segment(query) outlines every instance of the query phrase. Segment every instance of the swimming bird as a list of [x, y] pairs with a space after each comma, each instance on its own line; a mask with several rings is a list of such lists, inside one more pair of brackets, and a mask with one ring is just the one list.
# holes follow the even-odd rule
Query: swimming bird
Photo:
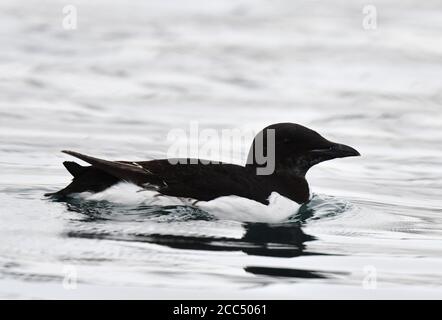
[[146, 190], [154, 191], [158, 195], [192, 200], [191, 204], [205, 203], [218, 199], [224, 205], [229, 205], [232, 198], [247, 199], [267, 207], [280, 198], [298, 204], [306, 203], [310, 197], [309, 186], [305, 176], [311, 167], [321, 162], [337, 158], [360, 156], [359, 152], [349, 146], [332, 142], [322, 137], [319, 133], [301, 125], [292, 123], [277, 123], [264, 128], [255, 138], [250, 149], [247, 162], [244, 166], [219, 162], [215, 163], [200, 159], [164, 159], [145, 161], [112, 161], [100, 159], [72, 151], [64, 150], [63, 152], [89, 163], [91, 166], [81, 166], [75, 162], [67, 161], [63, 163], [66, 168], [73, 176], [72, 182], [66, 187], [58, 192], [45, 194], [49, 196], [63, 197], [78, 193], [86, 192], [97, 193], [105, 190], [121, 182], [128, 182]]

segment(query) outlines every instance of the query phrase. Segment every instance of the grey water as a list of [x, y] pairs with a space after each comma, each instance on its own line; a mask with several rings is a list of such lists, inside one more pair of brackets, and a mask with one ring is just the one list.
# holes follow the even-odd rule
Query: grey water
[[[385, 0], [377, 6], [377, 29], [363, 29], [365, 1], [247, 1], [121, 1], [70, 1], [78, 10], [78, 27], [74, 30], [63, 29], [63, 4], [55, 0], [35, 1], [0, 1], [0, 233], [0, 298], [12, 299], [33, 298], [219, 299], [402, 298], [442, 299], [442, 7], [439, 1]], [[78, 199], [54, 202], [42, 195], [65, 186], [71, 178], [61, 163], [70, 158], [59, 151], [65, 148], [114, 160], [143, 160], [166, 157], [169, 144], [167, 136], [171, 129], [187, 129], [193, 120], [203, 127], [217, 130], [249, 127], [258, 130], [274, 122], [295, 122], [311, 127], [328, 138], [356, 147], [363, 157], [332, 161], [318, 165], [307, 174], [314, 198], [286, 221], [275, 224], [216, 219], [209, 214], [183, 206], [158, 207]], [[239, 163], [249, 149], [244, 148], [235, 155]]]

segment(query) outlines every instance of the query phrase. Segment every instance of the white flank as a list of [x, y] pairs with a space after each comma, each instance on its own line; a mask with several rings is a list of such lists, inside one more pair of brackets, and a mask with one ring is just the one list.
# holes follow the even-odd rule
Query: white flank
[[255, 201], [237, 196], [228, 196], [220, 197], [210, 201], [196, 201], [195, 199], [164, 196], [154, 191], [149, 191], [141, 189], [137, 186], [129, 183], [119, 183], [101, 192], [93, 194], [86, 192], [77, 195], [87, 200], [103, 201], [104, 200], [119, 204], [130, 205], [156, 205], [160, 206], [175, 205], [183, 205], [192, 206], [198, 208], [207, 212], [219, 219], [226, 220], [275, 223], [284, 221], [289, 217], [298, 212], [300, 205], [274, 191], [269, 197], [269, 205], [265, 205]]

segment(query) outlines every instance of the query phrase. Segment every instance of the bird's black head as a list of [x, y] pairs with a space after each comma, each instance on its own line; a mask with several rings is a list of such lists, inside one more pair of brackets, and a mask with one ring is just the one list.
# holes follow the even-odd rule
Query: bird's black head
[[360, 156], [359, 152], [349, 146], [332, 142], [326, 139], [316, 132], [303, 126], [292, 123], [277, 123], [269, 126], [263, 129], [255, 138], [249, 153], [247, 164], [249, 166], [260, 168], [268, 167], [268, 170], [261, 171], [261, 174], [272, 174], [269, 162], [273, 161], [274, 166], [274, 171], [291, 173], [303, 177], [311, 167], [324, 161], [339, 158], [354, 156]]

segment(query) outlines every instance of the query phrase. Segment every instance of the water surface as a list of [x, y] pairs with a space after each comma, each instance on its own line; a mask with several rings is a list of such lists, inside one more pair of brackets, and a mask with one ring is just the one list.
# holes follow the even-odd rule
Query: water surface
[[[0, 155], [0, 298], [337, 298], [442, 298], [442, 151], [441, 147], [442, 101], [442, 8], [438, 1], [384, 1], [378, 7], [378, 29], [369, 31], [362, 29], [362, 1], [211, 1], [193, 0], [184, 5], [179, 1], [71, 1], [78, 9], [78, 30], [62, 29], [62, 5], [53, 0], [33, 2], [3, 0], [0, 5]], [[198, 120], [201, 128], [258, 130], [274, 122], [297, 122], [311, 127], [328, 138], [356, 147], [364, 157], [338, 160], [316, 166], [307, 176], [315, 196], [286, 222], [272, 224], [221, 220], [185, 207], [154, 207], [98, 201], [49, 201], [42, 194], [59, 189], [71, 179], [61, 162], [70, 158], [58, 151], [70, 149], [110, 159], [139, 160], [165, 157], [170, 143], [166, 139], [169, 129], [188, 129], [192, 120]], [[244, 148], [235, 154], [236, 162], [241, 162], [249, 148]]]

